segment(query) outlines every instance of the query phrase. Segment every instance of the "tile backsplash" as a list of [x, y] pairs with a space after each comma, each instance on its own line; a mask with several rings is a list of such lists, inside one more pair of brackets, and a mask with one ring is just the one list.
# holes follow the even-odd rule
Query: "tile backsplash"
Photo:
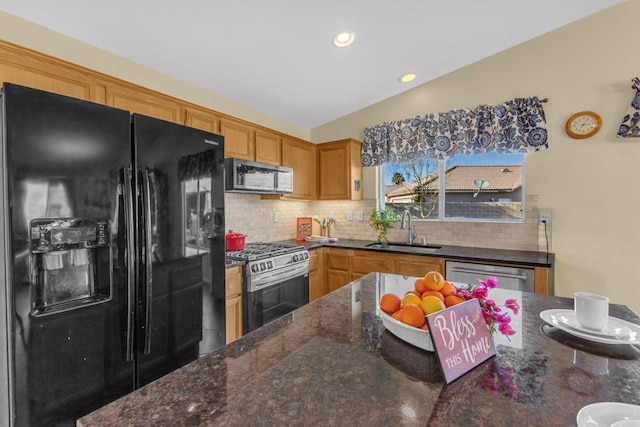
[[[247, 235], [247, 242], [287, 240], [295, 238], [296, 217], [304, 216], [328, 217], [330, 212], [334, 212], [335, 223], [331, 228], [331, 236], [346, 239], [375, 240], [378, 234], [369, 224], [369, 215], [376, 206], [376, 200], [352, 201], [295, 201], [261, 200], [260, 195], [225, 193], [226, 228]], [[424, 236], [428, 243], [436, 244], [518, 250], [545, 251], [547, 245], [546, 238], [550, 238], [548, 229], [545, 237], [545, 230], [538, 225], [538, 196], [528, 195], [524, 223], [453, 221], [415, 221], [418, 236], [415, 241], [419, 242]], [[406, 230], [400, 230], [397, 223], [389, 232], [389, 240], [403, 242], [406, 237]], [[313, 234], [320, 234], [319, 226], [314, 222]], [[363, 221], [358, 221], [358, 212], [363, 212]], [[353, 216], [353, 220], [348, 220], [349, 211]], [[277, 221], [273, 220], [277, 213]]]

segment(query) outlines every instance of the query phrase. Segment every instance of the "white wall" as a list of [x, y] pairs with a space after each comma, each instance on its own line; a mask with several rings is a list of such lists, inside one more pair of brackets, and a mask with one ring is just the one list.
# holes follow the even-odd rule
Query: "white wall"
[[[629, 1], [517, 46], [428, 83], [312, 130], [312, 141], [319, 142], [348, 137], [362, 138], [363, 127], [381, 122], [482, 104], [500, 103], [516, 97], [538, 96], [550, 98], [544, 106], [548, 123], [550, 150], [528, 155], [527, 188], [529, 195], [537, 195], [540, 210], [551, 210], [553, 234], [552, 251], [556, 254], [555, 287], [557, 295], [570, 296], [577, 290], [593, 291], [610, 296], [613, 302], [627, 304], [640, 313], [640, 272], [637, 267], [640, 256], [640, 139], [620, 139], [615, 137], [619, 125], [634, 95], [630, 79], [640, 75], [640, 26], [636, 23], [640, 12], [640, 1]], [[597, 111], [603, 117], [603, 129], [588, 140], [573, 140], [564, 133], [565, 122], [574, 113], [583, 110]], [[370, 170], [366, 178], [371, 179], [373, 174]]]

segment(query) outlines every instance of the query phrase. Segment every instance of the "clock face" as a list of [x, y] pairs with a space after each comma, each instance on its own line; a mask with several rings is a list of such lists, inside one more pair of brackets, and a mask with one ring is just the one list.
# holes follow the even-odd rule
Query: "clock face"
[[566, 126], [566, 130], [569, 135], [575, 138], [584, 138], [589, 137], [598, 132], [602, 123], [600, 116], [596, 113], [590, 112], [582, 112], [573, 115], [567, 122]]

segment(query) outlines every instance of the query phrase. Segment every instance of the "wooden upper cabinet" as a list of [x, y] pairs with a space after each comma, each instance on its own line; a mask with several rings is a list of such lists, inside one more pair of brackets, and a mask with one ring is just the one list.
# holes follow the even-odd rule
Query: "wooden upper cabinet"
[[346, 139], [317, 145], [318, 171], [318, 200], [362, 200], [363, 196], [362, 185], [362, 167], [360, 161], [361, 142], [353, 139]]
[[255, 137], [256, 142], [255, 147], [255, 161], [277, 165], [281, 165], [281, 137], [275, 133], [262, 130], [256, 130]]
[[255, 160], [255, 128], [246, 123], [228, 118], [221, 118], [220, 133], [225, 137], [224, 144], [225, 144], [224, 153], [224, 158], [237, 158], [249, 160]]
[[112, 83], [107, 85], [106, 92], [106, 104], [113, 107], [155, 118], [171, 122], [182, 124], [180, 115], [181, 107], [179, 103], [168, 97], [138, 88], [130, 88], [127, 86], [121, 86]]
[[95, 85], [92, 79], [78, 67], [68, 67], [63, 61], [4, 42], [0, 40], [0, 84], [6, 82], [80, 99], [97, 102], [95, 94]]
[[220, 117], [207, 110], [199, 109], [192, 107], [184, 107], [184, 124], [187, 126], [208, 132], [218, 134], [220, 134]]
[[282, 138], [282, 166], [291, 167], [293, 170], [293, 192], [282, 197], [286, 198], [308, 200], [312, 200], [316, 198], [316, 145], [302, 140], [291, 138]]

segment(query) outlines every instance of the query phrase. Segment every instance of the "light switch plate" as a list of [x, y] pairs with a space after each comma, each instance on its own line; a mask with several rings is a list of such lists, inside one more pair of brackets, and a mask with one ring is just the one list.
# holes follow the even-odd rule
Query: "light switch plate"
[[358, 221], [364, 221], [364, 212], [362, 211], [358, 211]]
[[273, 220], [274, 222], [278, 222], [279, 220], [279, 214], [278, 212], [274, 212], [273, 216]]
[[353, 213], [352, 211], [348, 211], [347, 214], [347, 219], [348, 221], [352, 221], [353, 219]]

